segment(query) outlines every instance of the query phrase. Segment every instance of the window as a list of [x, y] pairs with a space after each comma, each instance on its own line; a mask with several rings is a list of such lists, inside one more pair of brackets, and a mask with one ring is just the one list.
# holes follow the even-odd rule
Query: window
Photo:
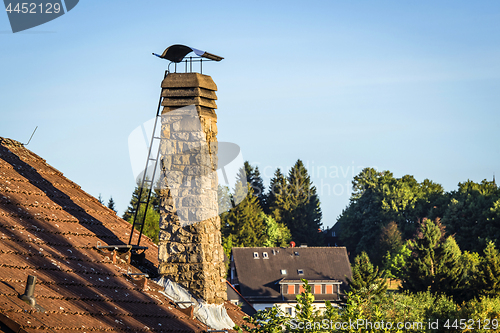
[[291, 316], [292, 314], [292, 308], [290, 307], [286, 307], [285, 310], [286, 313]]
[[336, 237], [336, 232], [334, 231], [332, 231], [332, 237]]
[[281, 273], [282, 275], [286, 275], [287, 274], [287, 270], [285, 269], [281, 269]]
[[322, 294], [322, 286], [321, 284], [318, 284], [314, 285], [314, 294]]
[[325, 292], [325, 294], [333, 294], [333, 285], [326, 285]]
[[293, 295], [294, 293], [295, 295], [295, 285], [287, 285], [287, 294]]
[[264, 252], [262, 253], [263, 259], [269, 259], [268, 254], [267, 252]]
[[259, 257], [258, 252], [254, 252], [253, 255], [254, 259], [258, 259]]
[[298, 269], [298, 271], [297, 269], [298, 275], [304, 275], [304, 271], [302, 269]]
[[295, 251], [294, 254], [295, 256], [299, 256], [299, 252], [297, 251]]

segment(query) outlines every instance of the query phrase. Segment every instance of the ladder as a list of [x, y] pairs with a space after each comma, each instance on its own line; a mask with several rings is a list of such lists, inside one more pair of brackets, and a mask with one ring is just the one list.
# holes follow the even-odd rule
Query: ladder
[[[145, 222], [148, 208], [151, 200], [151, 196], [154, 190], [154, 182], [160, 156], [160, 150], [161, 134], [156, 135], [158, 124], [161, 128], [161, 105], [162, 97], [160, 92], [160, 95], [152, 133], [145, 167], [143, 176], [139, 186], [139, 195], [138, 200], [135, 206], [135, 211], [128, 245], [136, 246], [139, 247]], [[136, 227], [139, 229], [139, 235], [136, 243], [133, 242], [134, 231]], [[153, 166], [153, 171], [151, 179], [147, 177], [149, 166]], [[144, 213], [142, 217], [137, 216], [144, 204]], [[168, 70], [165, 70], [164, 79], [168, 74]], [[158, 148], [156, 151], [152, 148], [157, 146]], [[146, 196], [143, 198], [144, 191], [146, 191]]]

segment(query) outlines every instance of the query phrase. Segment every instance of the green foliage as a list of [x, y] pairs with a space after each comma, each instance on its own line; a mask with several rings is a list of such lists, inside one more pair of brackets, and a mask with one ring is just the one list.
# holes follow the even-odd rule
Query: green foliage
[[[139, 201], [139, 195], [141, 196], [140, 201], [147, 201], [147, 195], [149, 191], [149, 187], [145, 187], [141, 193], [141, 190], [138, 183], [133, 192], [131, 200], [127, 209], [122, 217], [123, 219], [130, 222], [130, 219], [134, 217], [137, 206], [137, 202]], [[151, 193], [150, 204], [156, 212], [159, 212], [159, 201], [160, 197], [159, 195], [159, 191], [155, 190]]]
[[373, 266], [366, 252], [362, 252], [360, 255], [356, 256], [352, 270], [352, 280], [348, 279], [349, 284], [353, 295], [358, 295], [364, 299], [379, 298], [386, 294], [387, 288], [387, 281], [384, 275], [384, 272], [380, 272], [378, 268]]
[[262, 212], [260, 217], [264, 220], [265, 228], [266, 239], [263, 246], [268, 247], [286, 247], [291, 240], [291, 235], [290, 231], [284, 224], [276, 222], [275, 219], [269, 216]]
[[[158, 245], [159, 237], [159, 222], [160, 218], [159, 209], [159, 194], [156, 190], [151, 195], [150, 202], [147, 209], [146, 216], [144, 221], [143, 234], [150, 238], [154, 242]], [[140, 188], [137, 186], [134, 190], [129, 206], [124, 214], [122, 218], [132, 224], [133, 222], [138, 200], [139, 200]], [[145, 214], [145, 204], [141, 204], [139, 212], [137, 213], [136, 222], [142, 222]], [[141, 201], [147, 200], [148, 187], [142, 190], [141, 198], [142, 197]], [[136, 226], [136, 230], [140, 230], [140, 226]]]
[[[281, 312], [277, 307], [264, 311], [259, 311], [255, 317], [247, 319], [257, 327], [244, 326], [248, 332], [294, 332], [334, 333], [347, 332], [368, 333], [389, 332], [393, 333], [412, 332], [426, 333], [457, 332], [473, 332], [469, 330], [454, 330], [451, 326], [455, 320], [470, 319], [476, 322], [474, 332], [491, 332], [496, 331], [491, 324], [488, 330], [478, 330], [477, 320], [500, 320], [500, 298], [495, 298], [483, 296], [472, 300], [459, 307], [452, 298], [443, 294], [435, 294], [428, 291], [415, 293], [408, 292], [384, 294], [377, 298], [364, 296], [353, 292], [347, 293], [347, 302], [340, 309], [325, 301], [326, 310], [322, 314], [313, 307], [314, 296], [310, 293], [311, 289], [304, 279], [304, 292], [297, 296], [296, 316], [292, 322], [292, 318]], [[334, 323], [360, 323], [360, 326], [350, 325], [342, 329], [331, 328], [327, 329], [315, 326], [314, 323], [323, 322]], [[309, 323], [309, 328], [299, 329], [296, 324], [300, 322]], [[439, 328], [429, 327], [430, 323], [439, 323]], [[398, 329], [397, 323], [410, 325]], [[452, 329], [448, 329], [443, 326], [447, 321]], [[392, 328], [387, 327], [387, 323], [392, 323]]]
[[337, 223], [340, 223], [340, 237], [353, 256], [365, 251], [370, 254], [375, 263], [380, 264], [388, 250], [379, 242], [382, 232], [390, 222], [394, 222], [397, 226], [402, 235], [402, 239], [407, 239], [413, 236], [417, 223], [425, 217], [436, 215], [440, 207], [445, 205], [447, 198], [441, 185], [434, 183], [427, 179], [419, 183], [411, 176], [407, 175], [396, 179], [390, 171], [379, 172], [372, 168], [365, 168], [353, 180], [353, 192], [350, 199], [350, 203], [340, 216]]
[[479, 293], [484, 296], [491, 296], [496, 297], [500, 296], [500, 256], [499, 252], [496, 248], [494, 243], [490, 241], [487, 245], [484, 251], [484, 257], [480, 264], [478, 275], [480, 288]]
[[500, 238], [500, 190], [494, 182], [484, 180], [480, 183], [476, 183], [469, 180], [466, 182], [458, 184], [458, 190], [451, 192], [452, 198], [448, 205], [443, 217], [442, 221], [447, 227], [451, 234], [455, 234], [457, 242], [463, 250], [479, 252], [484, 248], [489, 240], [495, 240]]
[[117, 211], [115, 205], [115, 203], [112, 197], [111, 196], [107, 204], [107, 207], [112, 210], [116, 213]]
[[406, 274], [403, 283], [403, 288], [415, 292], [420, 291], [443, 292], [451, 294], [458, 286], [462, 272], [459, 260], [460, 260], [461, 252], [453, 237], [445, 237], [444, 227], [437, 220], [435, 224], [431, 219], [424, 219], [420, 224], [416, 239], [408, 243], [413, 254], [408, 258]]
[[252, 317], [243, 317], [251, 326], [247, 325], [242, 325], [242, 327], [236, 326], [235, 325], [234, 329], [239, 332], [243, 332], [243, 328], [246, 332], [259, 333], [282, 333], [285, 326], [289, 321], [291, 319], [283, 313], [280, 308], [274, 306], [268, 310], [259, 311]]
[[386, 273], [386, 276], [391, 279], [402, 279], [404, 276], [408, 259], [411, 255], [411, 251], [407, 244], [403, 244], [398, 251], [392, 253], [388, 251], [385, 256], [383, 262], [383, 267]]
[[[253, 195], [253, 189], [248, 185], [248, 195], [235, 207], [221, 214], [221, 225], [223, 239], [226, 239], [231, 235], [232, 246], [245, 247], [258, 247], [263, 246], [266, 240], [264, 219], [262, 217], [262, 210], [258, 202], [257, 197]], [[242, 192], [242, 185], [238, 181], [236, 190], [236, 194]], [[227, 239], [225, 244], [230, 241]]]
[[282, 212], [289, 208], [287, 198], [287, 186], [288, 188], [287, 180], [279, 168], [275, 172], [273, 177], [270, 182], [269, 190], [266, 196], [266, 205], [264, 208], [266, 213], [273, 217], [277, 221], [281, 221], [282, 216]]
[[266, 204], [265, 201], [265, 197], [266, 197], [264, 192], [265, 190], [262, 178], [261, 179], [260, 172], [258, 166], [254, 167], [251, 166], [248, 161], [244, 161], [244, 167], [246, 175], [246, 179], [247, 183], [251, 187], [253, 191], [253, 195], [257, 197], [261, 208], [264, 208]]
[[[150, 205], [148, 208], [146, 216], [142, 233], [146, 236], [150, 238], [154, 243], [158, 244], [159, 238], [159, 226], [160, 214]], [[145, 205], [141, 205], [141, 207], [137, 215], [137, 221], [142, 221], [145, 211]], [[128, 222], [131, 223], [133, 222], [133, 216], [129, 218]], [[140, 226], [136, 226], [136, 230], [140, 230]]]
[[283, 223], [289, 228], [292, 235], [292, 240], [300, 244], [304, 243], [315, 246], [323, 245], [323, 234], [321, 231], [321, 219], [322, 215], [321, 211], [319, 198], [316, 192], [316, 187], [312, 183], [303, 162], [299, 159], [291, 169], [288, 176], [287, 183], [288, 183], [287, 190], [285, 194], [284, 203], [279, 214], [280, 218], [276, 221]]

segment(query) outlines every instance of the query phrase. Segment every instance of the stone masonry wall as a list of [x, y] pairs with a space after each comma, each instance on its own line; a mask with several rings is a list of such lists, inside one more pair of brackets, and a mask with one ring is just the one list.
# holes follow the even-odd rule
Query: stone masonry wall
[[226, 298], [225, 270], [223, 249], [221, 244], [220, 221], [217, 202], [217, 136], [215, 93], [217, 87], [209, 76], [196, 73], [171, 73], [162, 81], [163, 97], [161, 156], [163, 174], [160, 207], [159, 273], [189, 290], [197, 297], [214, 304], [222, 303]]

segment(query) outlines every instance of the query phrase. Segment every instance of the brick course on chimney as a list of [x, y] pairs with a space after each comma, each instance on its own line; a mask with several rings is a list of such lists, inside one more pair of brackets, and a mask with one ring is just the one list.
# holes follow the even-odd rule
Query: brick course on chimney
[[189, 290], [196, 297], [201, 298], [209, 303], [219, 304], [226, 300], [225, 270], [223, 249], [221, 244], [220, 221], [217, 202], [217, 131], [215, 105], [217, 87], [210, 76], [194, 73], [169, 73], [162, 82], [162, 95], [163, 99], [161, 152], [163, 177], [160, 204], [159, 273]]

